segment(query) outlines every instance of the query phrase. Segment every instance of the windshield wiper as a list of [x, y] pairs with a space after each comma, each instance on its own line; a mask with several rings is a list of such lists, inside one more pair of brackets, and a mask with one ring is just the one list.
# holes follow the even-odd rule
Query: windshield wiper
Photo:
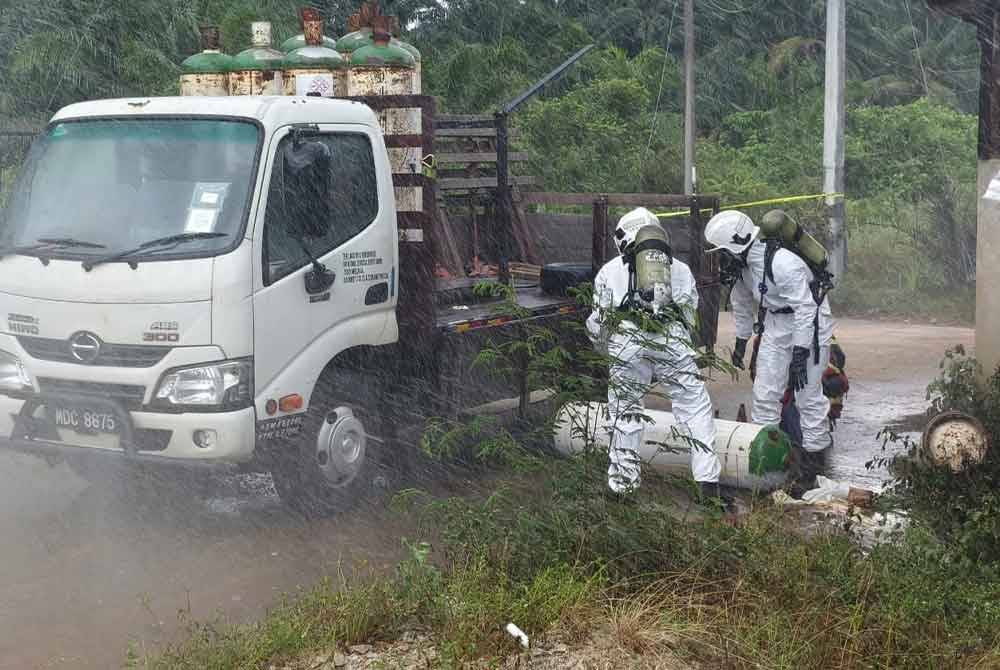
[[163, 246], [167, 247], [193, 241], [211, 239], [229, 236], [225, 233], [211, 232], [201, 232], [197, 233], [185, 233], [168, 236], [148, 241], [132, 249], [112, 254], [83, 262], [83, 269], [88, 272], [99, 265], [133, 258], [129, 265], [134, 269], [137, 265], [137, 256], [150, 249]]
[[50, 238], [38, 238], [34, 244], [0, 248], [0, 258], [8, 256], [35, 252], [50, 249], [79, 248], [101, 249], [106, 247], [106, 245], [77, 239], [69, 237], [54, 237]]

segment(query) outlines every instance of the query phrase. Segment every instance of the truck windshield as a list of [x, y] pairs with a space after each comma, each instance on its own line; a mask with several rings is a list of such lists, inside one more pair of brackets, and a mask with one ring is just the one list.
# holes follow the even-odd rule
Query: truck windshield
[[65, 238], [87, 242], [28, 252], [52, 257], [83, 258], [119, 253], [157, 238], [188, 233], [213, 233], [217, 235], [197, 235], [186, 244], [151, 249], [144, 257], [206, 256], [231, 248], [242, 229], [252, 185], [260, 140], [258, 127], [251, 122], [213, 119], [102, 119], [58, 123], [50, 127], [30, 152], [0, 227], [0, 248], [29, 247], [41, 239]]

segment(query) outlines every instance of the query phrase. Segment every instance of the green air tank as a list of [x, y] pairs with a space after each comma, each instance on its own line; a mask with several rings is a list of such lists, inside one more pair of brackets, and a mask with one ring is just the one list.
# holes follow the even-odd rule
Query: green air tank
[[357, 50], [352, 54], [348, 79], [348, 96], [361, 96], [410, 95], [414, 93], [415, 67], [416, 63], [412, 55], [403, 48], [393, 45], [389, 25], [389, 17], [377, 16], [373, 22], [373, 43]]
[[221, 52], [219, 27], [214, 25], [200, 26], [201, 43], [202, 51], [187, 58], [181, 65], [180, 90], [182, 96], [229, 96], [229, 74], [233, 66], [233, 58]]
[[346, 90], [346, 62], [336, 50], [323, 46], [322, 21], [317, 11], [310, 8], [303, 8], [301, 12], [303, 31], [307, 44], [286, 55], [283, 64], [285, 94], [290, 95], [318, 95], [322, 97], [343, 96]]
[[644, 225], [637, 231], [633, 247], [635, 258], [636, 288], [642, 304], [648, 307], [656, 316], [672, 302], [671, 265], [672, 261], [668, 235], [661, 225]]
[[239, 54], [234, 59], [233, 69], [229, 77], [230, 95], [284, 95], [282, 67], [285, 54], [271, 47], [271, 24], [267, 22], [255, 22], [251, 24], [252, 46]]
[[760, 223], [760, 240], [779, 239], [785, 247], [795, 252], [814, 268], [825, 268], [828, 261], [828, 256], [825, 248], [790, 216], [782, 210], [772, 210], [765, 214]]

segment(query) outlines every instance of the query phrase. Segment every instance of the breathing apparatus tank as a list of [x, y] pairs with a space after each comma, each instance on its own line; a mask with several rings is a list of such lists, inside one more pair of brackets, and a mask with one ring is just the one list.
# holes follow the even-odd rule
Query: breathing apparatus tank
[[818, 269], [826, 270], [828, 260], [828, 255], [825, 249], [818, 241], [783, 210], [770, 210], [762, 219], [759, 225], [760, 229], [760, 240], [779, 240], [783, 246], [799, 255], [814, 271]]
[[634, 296], [639, 306], [652, 312], [655, 318], [672, 303], [671, 266], [672, 258], [668, 235], [660, 225], [647, 224], [641, 227], [637, 232], [629, 254], [634, 257]]

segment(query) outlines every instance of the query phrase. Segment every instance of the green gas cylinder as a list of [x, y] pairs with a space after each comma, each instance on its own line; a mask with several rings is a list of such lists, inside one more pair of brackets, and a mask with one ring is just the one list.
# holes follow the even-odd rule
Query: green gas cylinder
[[391, 44], [399, 47], [407, 51], [414, 58], [415, 64], [414, 72], [413, 93], [418, 95], [422, 93], [422, 56], [419, 50], [411, 44], [401, 39], [401, 31], [399, 19], [391, 16], [390, 25], [393, 37]]
[[373, 43], [372, 30], [370, 26], [362, 25], [363, 18], [360, 13], [355, 13], [350, 16], [348, 20], [348, 33], [343, 36], [337, 41], [335, 49], [339, 52], [344, 59], [349, 61], [355, 51]]
[[233, 67], [233, 58], [221, 52], [219, 26], [207, 25], [199, 27], [202, 51], [184, 60], [181, 67], [180, 90], [182, 96], [225, 96], [229, 94], [229, 74]]
[[229, 78], [230, 95], [283, 95], [282, 68], [285, 54], [271, 47], [271, 24], [267, 22], [255, 22], [251, 24], [252, 46], [235, 56], [233, 68]]
[[290, 95], [318, 95], [322, 97], [342, 96], [346, 89], [346, 63], [337, 51], [323, 45], [322, 21], [317, 11], [310, 8], [303, 8], [301, 13], [306, 45], [287, 54], [283, 62], [285, 94]]
[[415, 75], [416, 63], [412, 55], [404, 49], [393, 44], [389, 27], [389, 16], [376, 16], [373, 20], [372, 43], [353, 52], [347, 82], [348, 96], [363, 96], [410, 95], [415, 93]]
[[785, 247], [795, 252], [813, 268], [825, 268], [828, 261], [828, 255], [824, 247], [807, 231], [783, 210], [771, 210], [760, 220], [760, 240], [779, 239]]

